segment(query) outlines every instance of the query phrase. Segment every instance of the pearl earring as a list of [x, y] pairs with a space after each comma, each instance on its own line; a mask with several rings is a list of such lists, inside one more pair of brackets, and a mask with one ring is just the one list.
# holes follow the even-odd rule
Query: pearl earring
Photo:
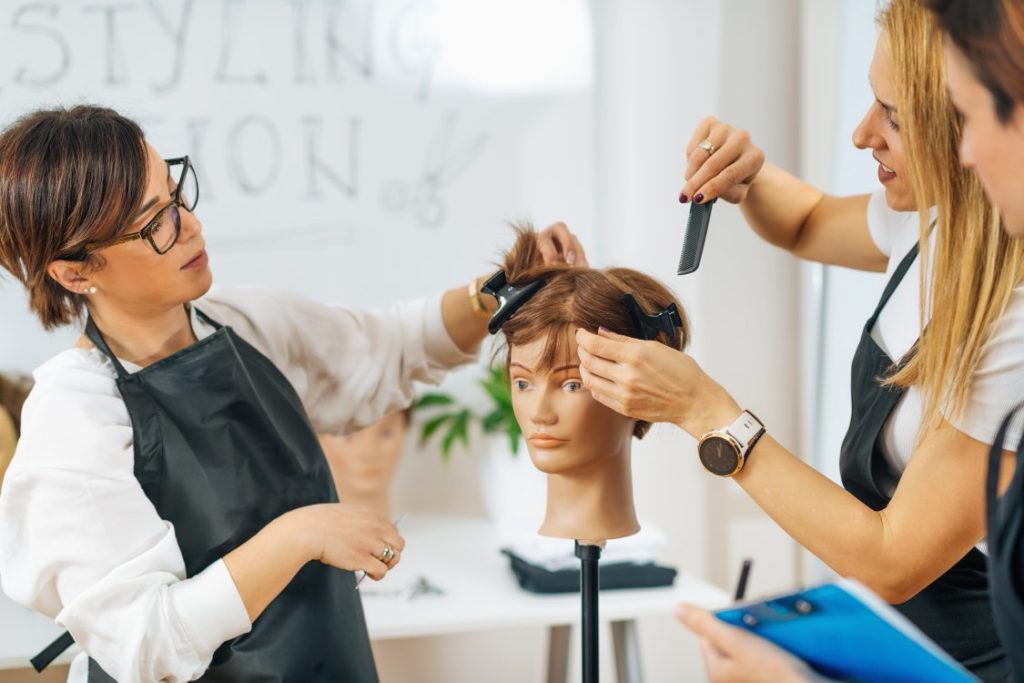
[[84, 293], [89, 294], [94, 294], [97, 292], [97, 288], [94, 286], [90, 286], [84, 290]]

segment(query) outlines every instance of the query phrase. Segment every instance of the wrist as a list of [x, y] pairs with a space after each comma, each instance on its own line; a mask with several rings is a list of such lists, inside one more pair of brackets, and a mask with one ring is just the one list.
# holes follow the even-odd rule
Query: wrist
[[497, 302], [490, 296], [482, 294], [480, 289], [483, 284], [488, 278], [486, 276], [474, 279], [467, 285], [467, 292], [471, 306], [475, 314], [482, 318], [490, 319], [497, 308]]
[[320, 505], [310, 505], [294, 509], [280, 516], [273, 522], [281, 527], [282, 534], [291, 541], [304, 561], [320, 560], [323, 553], [323, 544], [318, 531], [320, 526], [315, 522]]
[[704, 403], [701, 409], [679, 419], [676, 424], [695, 438], [699, 439], [705, 434], [711, 431], [725, 428], [733, 422], [744, 410], [730, 396], [726, 395], [721, 400]]

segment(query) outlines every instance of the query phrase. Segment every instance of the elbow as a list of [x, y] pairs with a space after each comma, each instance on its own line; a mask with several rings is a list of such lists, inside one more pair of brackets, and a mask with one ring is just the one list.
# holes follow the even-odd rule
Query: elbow
[[907, 572], [900, 572], [896, 570], [883, 575], [875, 575], [871, 577], [850, 577], [858, 580], [888, 604], [897, 605], [907, 602], [914, 597], [930, 583]]

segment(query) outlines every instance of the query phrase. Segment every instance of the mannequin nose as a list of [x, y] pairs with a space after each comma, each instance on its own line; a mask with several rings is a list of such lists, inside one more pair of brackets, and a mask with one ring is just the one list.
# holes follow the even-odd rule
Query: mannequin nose
[[557, 421], [557, 415], [554, 411], [546, 391], [542, 391], [532, 407], [530, 418], [533, 423], [539, 426], [545, 426], [553, 424]]

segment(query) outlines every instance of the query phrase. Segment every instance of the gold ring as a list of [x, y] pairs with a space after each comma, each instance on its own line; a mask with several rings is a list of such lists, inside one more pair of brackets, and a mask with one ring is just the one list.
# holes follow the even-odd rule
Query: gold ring
[[717, 148], [709, 139], [705, 139], [699, 143], [697, 147], [707, 152], [709, 156], [713, 155], [717, 149]]
[[387, 564], [394, 558], [396, 553], [390, 544], [385, 542], [385, 546], [383, 552], [376, 558], [380, 561], [385, 564]]

